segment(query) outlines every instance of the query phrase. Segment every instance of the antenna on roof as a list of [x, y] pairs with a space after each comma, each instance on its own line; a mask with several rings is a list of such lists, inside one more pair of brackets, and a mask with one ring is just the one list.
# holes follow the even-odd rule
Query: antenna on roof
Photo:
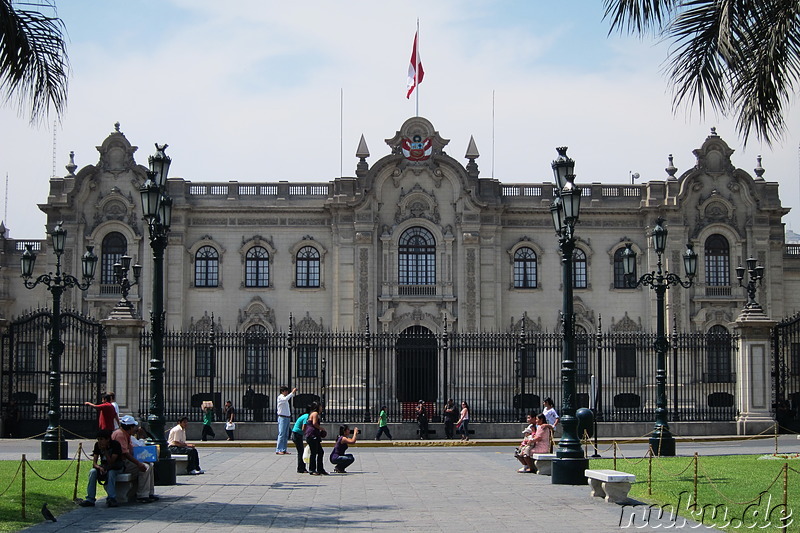
[[58, 121], [54, 120], [53, 131], [52, 168], [51, 177], [56, 177], [56, 159], [57, 137], [57, 129], [56, 131], [57, 122]]
[[6, 179], [5, 183], [4, 212], [3, 219], [7, 224], [8, 222], [8, 187], [9, 181], [8, 172], [6, 172]]

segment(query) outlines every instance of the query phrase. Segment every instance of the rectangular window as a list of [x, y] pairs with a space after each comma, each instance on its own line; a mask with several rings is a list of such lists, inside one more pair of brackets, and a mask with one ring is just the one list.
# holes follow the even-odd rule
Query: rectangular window
[[301, 344], [297, 346], [298, 373], [298, 377], [317, 377], [318, 353], [318, 346], [315, 344]]
[[792, 343], [790, 349], [790, 374], [794, 376], [800, 375], [800, 343]]
[[214, 362], [213, 357], [213, 349], [211, 345], [207, 344], [199, 344], [195, 346], [195, 377], [210, 377], [215, 376]]
[[524, 351], [523, 372], [523, 377], [537, 377], [537, 348], [535, 344], [527, 344]]
[[32, 342], [21, 342], [16, 344], [16, 366], [15, 371], [18, 373], [33, 373], [36, 369], [36, 343]]
[[576, 382], [585, 384], [589, 382], [588, 361], [588, 339], [586, 334], [575, 335], [576, 357], [575, 365], [576, 375]]
[[637, 377], [636, 358], [636, 345], [632, 343], [620, 343], [615, 346], [616, 372], [616, 377]]
[[270, 376], [268, 368], [269, 362], [267, 344], [253, 343], [246, 345], [244, 382], [250, 384], [270, 384]]

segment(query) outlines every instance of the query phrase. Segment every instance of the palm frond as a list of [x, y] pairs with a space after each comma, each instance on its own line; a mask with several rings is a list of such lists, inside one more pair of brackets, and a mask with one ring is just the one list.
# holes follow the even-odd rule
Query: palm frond
[[54, 8], [52, 2], [45, 1], [24, 3], [22, 8], [16, 9], [11, 0], [0, 0], [0, 90], [5, 93], [5, 100], [17, 102], [21, 111], [28, 106], [32, 123], [48, 117], [51, 108], [59, 115], [63, 114], [66, 104], [69, 67], [63, 30], [63, 23], [58, 17], [46, 15], [39, 11], [27, 8]]
[[610, 23], [609, 35], [614, 32], [646, 34], [651, 32], [660, 33], [665, 23], [670, 20], [672, 14], [681, 3], [680, 0], [604, 0], [604, 20], [609, 19]]

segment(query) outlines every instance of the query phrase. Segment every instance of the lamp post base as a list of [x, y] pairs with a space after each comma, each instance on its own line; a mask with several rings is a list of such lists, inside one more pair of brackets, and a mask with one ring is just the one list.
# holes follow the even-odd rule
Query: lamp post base
[[175, 459], [169, 458], [161, 458], [153, 465], [155, 478], [154, 479], [154, 484], [158, 486], [169, 486], [177, 484], [176, 473], [176, 463]]
[[64, 440], [54, 440], [52, 441], [43, 441], [41, 445], [41, 460], [55, 460], [68, 459], [68, 443]]
[[551, 484], [574, 485], [587, 485], [587, 480], [585, 474], [585, 470], [589, 468], [589, 459], [585, 458], [555, 458], [552, 462]]
[[655, 456], [675, 456], [676, 452], [676, 446], [675, 441], [672, 435], [668, 433], [659, 435], [655, 433], [649, 438], [649, 444]]

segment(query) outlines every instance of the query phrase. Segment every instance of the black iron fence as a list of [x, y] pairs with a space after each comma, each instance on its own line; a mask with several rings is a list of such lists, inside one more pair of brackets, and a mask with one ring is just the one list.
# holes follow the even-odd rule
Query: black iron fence
[[773, 356], [772, 375], [774, 379], [774, 394], [773, 405], [777, 421], [784, 430], [795, 431], [800, 431], [800, 312], [779, 322], [773, 330]]
[[[218, 408], [228, 399], [234, 403], [239, 421], [275, 421], [275, 399], [282, 384], [298, 388], [299, 396], [293, 403], [298, 410], [313, 400], [324, 402], [326, 419], [333, 422], [374, 421], [382, 406], [386, 407], [391, 422], [413, 421], [416, 404], [423, 399], [434, 422], [438, 420], [447, 398], [469, 402], [473, 422], [519, 422], [527, 412], [541, 410], [543, 398], [551, 397], [558, 408], [561, 398], [562, 338], [558, 333], [434, 333], [418, 325], [400, 333], [335, 332], [225, 332], [205, 333], [169, 332], [165, 338], [165, 415], [169, 421], [184, 415], [199, 421], [201, 401], [212, 400]], [[596, 407], [600, 421], [651, 421], [655, 418], [656, 372], [655, 335], [647, 333], [601, 333], [577, 336], [576, 377], [578, 406]], [[728, 333], [710, 334], [672, 333], [668, 355], [668, 404], [671, 420], [734, 420], [736, 415], [735, 341]], [[149, 375], [146, 366], [140, 380], [142, 395], [141, 413], [148, 412]], [[143, 361], [150, 359], [149, 333], [142, 336]]]

